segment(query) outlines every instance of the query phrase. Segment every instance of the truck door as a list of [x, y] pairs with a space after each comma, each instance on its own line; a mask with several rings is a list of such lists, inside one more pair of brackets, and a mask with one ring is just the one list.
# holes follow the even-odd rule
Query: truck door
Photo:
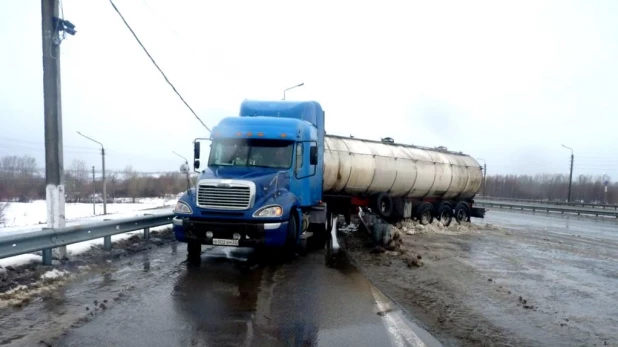
[[308, 206], [312, 204], [311, 191], [312, 180], [311, 178], [316, 176], [317, 163], [313, 165], [310, 155], [316, 150], [311, 150], [311, 147], [317, 147], [316, 141], [306, 141], [302, 142], [297, 142], [294, 157], [294, 178], [290, 182], [292, 191], [296, 194], [300, 201], [301, 205]]

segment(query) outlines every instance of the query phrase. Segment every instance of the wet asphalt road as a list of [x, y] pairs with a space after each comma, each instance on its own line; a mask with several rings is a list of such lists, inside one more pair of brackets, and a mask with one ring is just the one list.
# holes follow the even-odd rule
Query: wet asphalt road
[[233, 260], [211, 257], [212, 253], [204, 253], [199, 268], [185, 264], [185, 247], [181, 244], [171, 244], [149, 252], [114, 262], [107, 269], [72, 283], [50, 298], [32, 303], [22, 310], [0, 318], [0, 323], [5, 329], [5, 338], [14, 338], [13, 345], [36, 345], [40, 340], [55, 346], [312, 346], [434, 346], [440, 344], [412, 323], [358, 272], [350, 264], [337, 269], [324, 267], [324, 253], [319, 250], [284, 264], [267, 264], [241, 270]]
[[614, 219], [551, 215], [540, 213], [492, 210], [488, 212], [484, 221], [475, 219], [475, 223], [490, 223], [505, 228], [502, 232], [487, 233], [477, 241], [468, 243], [471, 251], [465, 263], [473, 265], [474, 273], [489, 278], [512, 291], [515, 296], [522, 296], [539, 310], [533, 313], [529, 312], [524, 319], [516, 320], [502, 300], [491, 301], [490, 296], [483, 297], [484, 313], [495, 324], [510, 330], [514, 335], [532, 338], [540, 345], [580, 346], [587, 345], [618, 345], [618, 317], [617, 313], [618, 292], [618, 222]]
[[562, 235], [582, 235], [594, 239], [614, 241], [618, 240], [618, 218], [596, 218], [584, 216], [553, 214], [548, 214], [544, 212], [521, 211], [513, 210], [506, 210], [498, 208], [490, 208], [484, 219], [473, 218], [472, 221], [477, 224], [491, 223], [506, 228], [517, 230], [537, 230], [546, 231]]

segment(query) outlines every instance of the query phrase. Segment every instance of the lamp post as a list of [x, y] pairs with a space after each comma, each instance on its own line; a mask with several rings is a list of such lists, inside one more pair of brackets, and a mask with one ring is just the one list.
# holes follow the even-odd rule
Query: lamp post
[[103, 191], [103, 214], [106, 215], [107, 213], [106, 205], [107, 199], [106, 182], [105, 161], [105, 152], [103, 144], [85, 135], [78, 131], [77, 132], [78, 134], [100, 145], [101, 147], [102, 165], [102, 169]]
[[481, 158], [477, 158], [477, 160], [479, 160], [483, 161], [484, 165], [483, 166], [483, 196], [485, 197], [487, 196], [486, 191], [486, 181], [487, 169], [486, 162], [485, 160]]
[[174, 151], [172, 151], [174, 154], [185, 160], [185, 164], [189, 165], [188, 164], [188, 162], [187, 158], [186, 158], [183, 156]]
[[304, 83], [301, 83], [299, 84], [288, 88], [283, 91], [283, 99], [281, 100], [285, 100], [286, 96], [286, 91], [299, 87], [300, 87], [304, 85]]
[[574, 154], [573, 149], [562, 144], [562, 147], [571, 150], [570, 169], [569, 183], [568, 192], [568, 197], [567, 202], [571, 202], [571, 198], [572, 178], [573, 170], [574, 158]]

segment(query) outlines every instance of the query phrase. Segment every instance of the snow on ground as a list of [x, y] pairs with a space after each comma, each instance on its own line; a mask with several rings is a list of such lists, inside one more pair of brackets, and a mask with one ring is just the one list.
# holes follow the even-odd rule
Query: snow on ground
[[41, 274], [41, 279], [53, 279], [64, 276], [69, 274], [69, 273], [65, 271], [61, 271], [57, 269], [53, 269], [53, 270], [48, 271], [42, 275]]
[[[108, 215], [102, 215], [103, 209], [103, 204], [96, 204], [97, 216], [93, 214], [92, 204], [84, 203], [66, 203], [65, 208], [67, 226], [86, 224], [100, 221], [135, 217], [150, 214], [156, 214], [170, 212], [178, 199], [147, 198], [138, 199], [136, 203], [111, 203], [107, 204]], [[0, 235], [20, 233], [39, 230], [46, 226], [46, 204], [44, 200], [27, 203], [9, 203], [6, 213], [5, 224], [0, 225]], [[0, 272], [5, 271], [6, 266], [18, 266], [32, 261], [41, 262], [43, 258], [37, 254], [25, 254], [0, 260]], [[87, 251], [94, 245], [103, 245], [103, 239], [99, 238], [66, 246], [69, 256], [74, 256]], [[143, 234], [143, 230], [135, 231], [112, 236], [112, 243], [129, 238], [133, 235]], [[151, 232], [169, 228], [172, 224], [151, 228]], [[167, 207], [158, 211], [153, 209]]]
[[[38, 200], [28, 203], [22, 203], [12, 202], [8, 204], [3, 224], [0, 224], [0, 233], [17, 230], [15, 227], [34, 226], [45, 226], [47, 218], [47, 208], [45, 200]], [[175, 205], [177, 199], [149, 198], [138, 199], [136, 203], [111, 203], [107, 204], [107, 210], [108, 214], [130, 213], [135, 211]], [[103, 204], [95, 204], [95, 210], [93, 211], [93, 203], [65, 203], [65, 212], [66, 220], [68, 221], [95, 216], [103, 215]]]
[[[92, 246], [97, 245], [103, 245], [103, 240], [102, 238], [96, 239], [73, 244], [67, 246], [67, 251], [69, 256], [74, 256], [88, 251]], [[112, 242], [112, 247], [115, 242], [122, 240], [127, 239], [134, 235], [143, 235], [143, 230], [139, 230], [135, 231], [111, 236]], [[151, 232], [154, 231], [159, 231], [171, 227], [171, 224], [167, 225], [157, 227], [150, 228]]]
[[28, 263], [32, 261], [42, 261], [41, 256], [33, 254], [23, 254], [17, 256], [1, 259], [0, 260], [0, 273], [4, 271], [7, 266], [17, 266], [22, 265]]

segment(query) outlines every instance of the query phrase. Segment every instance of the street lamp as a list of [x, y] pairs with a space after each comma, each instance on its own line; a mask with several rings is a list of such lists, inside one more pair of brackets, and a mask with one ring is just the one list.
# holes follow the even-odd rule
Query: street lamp
[[100, 145], [101, 147], [102, 165], [102, 169], [103, 191], [103, 203], [104, 215], [108, 214], [107, 213], [106, 205], [107, 199], [106, 183], [105, 166], [105, 152], [103, 144], [85, 135], [78, 131], [77, 132], [78, 134]]
[[183, 156], [174, 151], [172, 151], [174, 154], [185, 160], [185, 164], [189, 165], [188, 164], [188, 162], [187, 158], [186, 158]]
[[485, 197], [487, 196], [486, 191], [486, 177], [487, 171], [486, 162], [484, 159], [480, 158], [475, 158], [478, 160], [484, 161], [482, 162], [484, 163], [483, 170], [483, 196]]
[[283, 99], [281, 100], [285, 100], [285, 94], [287, 90], [288, 92], [288, 90], [303, 86], [304, 84], [305, 83], [300, 83], [300, 84], [290, 87], [284, 90], [283, 95]]
[[568, 198], [567, 202], [571, 202], [571, 198], [572, 178], [573, 171], [574, 157], [574, 153], [573, 149], [562, 144], [562, 147], [571, 150], [570, 172], [569, 181], [568, 194]]
[[[172, 151], [174, 154], [180, 157], [185, 160], [185, 163], [182, 167], [181, 165], [181, 170], [184, 174], [185, 172], [187, 183], [187, 190], [189, 191], [191, 187], [190, 173], [189, 172], [188, 159], [174, 151]], [[186, 167], [186, 171], [185, 169]]]

